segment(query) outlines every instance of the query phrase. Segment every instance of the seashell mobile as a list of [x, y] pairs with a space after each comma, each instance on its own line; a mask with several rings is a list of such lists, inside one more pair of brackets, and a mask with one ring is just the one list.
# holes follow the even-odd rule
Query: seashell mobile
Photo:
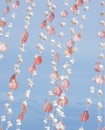
[[[77, 73], [79, 73], [75, 65], [76, 58], [82, 50], [79, 50], [79, 47], [86, 34], [85, 28], [88, 26], [88, 16], [91, 15], [88, 10], [91, 5], [93, 1], [91, 0], [65, 0], [61, 1], [49, 0], [40, 0], [42, 1], [34, 0], [6, 0], [0, 3], [0, 69], [1, 73], [0, 76], [1, 86], [7, 86], [0, 89], [0, 130], [26, 130], [30, 129], [51, 130], [71, 130], [75, 129], [80, 130], [85, 130], [89, 129], [98, 130], [105, 130], [105, 67], [104, 69], [105, 63], [105, 0], [99, 0], [95, 1], [94, 7], [97, 7], [97, 18], [91, 20], [94, 21], [97, 19], [98, 23], [97, 32], [91, 32], [93, 37], [97, 38], [96, 42], [99, 43], [100, 53], [99, 51], [98, 59], [95, 63], [94, 67], [95, 75], [92, 80], [92, 85], [90, 88], [90, 95], [87, 91], [82, 92], [86, 95], [84, 96], [90, 96], [86, 100], [86, 109], [81, 112], [77, 106], [76, 112], [72, 113], [72, 106], [70, 106], [75, 98], [72, 93], [77, 93], [80, 98], [83, 95], [79, 95], [79, 91], [83, 91], [82, 88], [75, 88], [72, 92], [73, 83], [72, 76], [72, 71], [76, 70]], [[78, 77], [78, 80], [82, 81], [86, 76]], [[78, 115], [75, 121], [74, 116], [78, 110]], [[95, 109], [88, 108], [92, 104]], [[91, 38], [86, 40], [91, 43]], [[84, 52], [85, 57], [89, 55]], [[74, 123], [69, 123], [72, 119]], [[93, 127], [94, 122], [96, 123]], [[89, 51], [87, 52], [91, 51], [91, 47]], [[43, 98], [43, 93], [45, 95]], [[67, 111], [68, 107], [70, 109]], [[89, 58], [91, 59], [91, 55]]]

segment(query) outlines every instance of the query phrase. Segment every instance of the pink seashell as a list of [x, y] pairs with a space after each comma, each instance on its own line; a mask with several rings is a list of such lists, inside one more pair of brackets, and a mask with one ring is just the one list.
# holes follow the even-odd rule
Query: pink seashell
[[56, 15], [52, 12], [50, 13], [48, 13], [47, 16], [47, 20], [51, 22], [54, 20], [55, 16]]
[[33, 65], [29, 67], [29, 72], [32, 73], [36, 70], [36, 65], [34, 63]]
[[99, 75], [95, 77], [95, 80], [96, 84], [101, 85], [103, 85], [105, 82], [105, 77], [101, 75]]
[[9, 88], [12, 90], [14, 90], [18, 88], [18, 85], [17, 81], [12, 79], [9, 83]]
[[54, 58], [55, 62], [59, 62], [60, 61], [60, 57], [59, 53], [55, 53]]
[[64, 97], [60, 97], [58, 100], [58, 104], [61, 106], [64, 106], [68, 104], [68, 98], [66, 96], [62, 96]]
[[4, 20], [0, 20], [0, 27], [5, 27], [6, 25], [6, 21]]
[[10, 7], [9, 6], [5, 6], [7, 7], [3, 10], [3, 14], [8, 14], [10, 11]]
[[34, 0], [26, 0], [26, 3], [31, 4], [33, 1]]
[[27, 31], [26, 31], [22, 34], [21, 43], [24, 44], [27, 42], [29, 35]]
[[46, 101], [43, 107], [44, 111], [46, 112], [50, 112], [54, 109], [53, 108], [52, 104], [48, 101]]
[[47, 21], [45, 20], [44, 19], [40, 25], [41, 30], [42, 29], [46, 27], [47, 25]]
[[105, 130], [105, 126], [101, 129], [104, 130]]
[[78, 33], [75, 37], [75, 41], [79, 41], [83, 38], [82, 37], [81, 33]]
[[20, 2], [17, 0], [16, 2], [12, 4], [12, 6], [14, 9], [18, 9], [20, 6]]
[[65, 130], [65, 127], [63, 122], [59, 121], [56, 125], [55, 128], [56, 126], [56, 130]]
[[63, 17], [67, 17], [68, 16], [68, 12], [65, 10], [63, 10], [60, 15]]
[[47, 31], [49, 35], [54, 35], [55, 33], [55, 29], [52, 25]]
[[82, 6], [84, 2], [83, 0], [77, 0], [76, 3], [77, 7]]
[[103, 38], [105, 38], [105, 31], [103, 30], [102, 30], [98, 32], [98, 37]]
[[73, 48], [67, 48], [64, 53], [66, 56], [69, 56], [73, 54]]
[[7, 49], [7, 44], [5, 43], [1, 43], [0, 46], [0, 50], [1, 52], [5, 52]]
[[26, 113], [27, 109], [27, 105], [23, 104], [22, 105], [22, 112], [25, 113]]
[[59, 78], [58, 71], [53, 71], [50, 76], [50, 78], [54, 80], [58, 80]]
[[84, 111], [81, 115], [80, 118], [82, 122], [84, 122], [88, 121], [89, 117], [89, 115], [88, 111]]
[[67, 47], [69, 48], [73, 48], [75, 44], [74, 40], [70, 39], [67, 43]]
[[37, 65], [41, 64], [42, 62], [42, 57], [40, 56], [36, 56], [34, 60], [34, 64]]
[[76, 5], [71, 6], [70, 11], [75, 12], [77, 12], [78, 8], [79, 7], [75, 4]]
[[100, 72], [104, 70], [103, 69], [101, 66], [103, 65], [99, 62], [96, 62], [96, 64], [94, 68], [94, 69], [96, 72]]
[[67, 91], [70, 86], [70, 81], [66, 79], [61, 82], [61, 86], [64, 91]]
[[24, 112], [21, 112], [19, 116], [18, 115], [18, 119], [22, 122], [24, 118]]
[[62, 89], [58, 86], [55, 87], [53, 92], [55, 96], [60, 96], [62, 93]]

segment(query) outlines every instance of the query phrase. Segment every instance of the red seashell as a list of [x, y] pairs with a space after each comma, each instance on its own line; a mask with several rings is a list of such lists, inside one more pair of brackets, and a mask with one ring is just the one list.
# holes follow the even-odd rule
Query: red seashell
[[75, 4], [76, 5], [71, 6], [70, 10], [73, 12], [77, 12], [78, 8], [79, 7]]
[[55, 16], [56, 15], [52, 12], [51, 12], [47, 14], [47, 20], [51, 22], [54, 20]]
[[77, 7], [82, 6], [84, 2], [83, 0], [77, 0], [76, 3]]
[[9, 83], [9, 88], [12, 90], [14, 90], [18, 88], [18, 84], [16, 80], [12, 79], [11, 79]]
[[27, 42], [29, 35], [27, 31], [26, 31], [22, 34], [21, 43], [24, 44]]
[[79, 41], [83, 38], [82, 37], [81, 33], [78, 33], [75, 37], [75, 41]]
[[45, 20], [44, 19], [40, 25], [41, 30], [42, 29], [46, 27], [47, 25], [47, 21]]
[[27, 105], [23, 104], [22, 105], [22, 112], [25, 113], [26, 113], [27, 109]]
[[34, 64], [37, 65], [41, 64], [42, 62], [42, 57], [40, 56], [36, 56], [34, 60]]
[[89, 117], [89, 115], [88, 111], [84, 111], [81, 115], [80, 118], [82, 122], [84, 122], [88, 121]]
[[44, 111], [46, 112], [50, 112], [54, 109], [53, 108], [52, 104], [48, 101], [46, 101], [43, 107]]
[[22, 111], [18, 117], [19, 120], [21, 120], [21, 123], [23, 121], [25, 113], [24, 115], [24, 111], [23, 113]]
[[73, 54], [73, 48], [67, 48], [64, 53], [66, 56], [69, 56]]
[[6, 26], [6, 21], [4, 20], [0, 20], [0, 26], [2, 27]]
[[65, 96], [63, 96], [58, 99], [58, 103], [60, 106], [64, 106], [68, 104], [68, 98]]
[[61, 87], [57, 86], [55, 87], [53, 92], [55, 96], [60, 96], [62, 94], [62, 90]]

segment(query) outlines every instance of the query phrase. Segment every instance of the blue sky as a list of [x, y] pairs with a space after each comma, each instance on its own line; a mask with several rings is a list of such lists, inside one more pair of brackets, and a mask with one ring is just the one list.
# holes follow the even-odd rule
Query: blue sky
[[[19, 113], [21, 108], [21, 102], [23, 101], [24, 95], [25, 90], [28, 88], [27, 84], [27, 80], [30, 76], [27, 69], [33, 62], [33, 57], [36, 51], [35, 45], [40, 42], [45, 46], [45, 51], [43, 54], [43, 64], [38, 67], [37, 76], [34, 81], [34, 85], [29, 102], [28, 110], [21, 128], [23, 130], [29, 130], [31, 127], [31, 130], [44, 130], [42, 121], [45, 115], [42, 109], [43, 104], [47, 97], [48, 97], [47, 92], [50, 88], [50, 80], [49, 75], [51, 72], [51, 56], [49, 55], [51, 48], [49, 41], [52, 38], [48, 36], [48, 42], [42, 43], [38, 36], [41, 30], [39, 28], [40, 23], [44, 18], [44, 11], [47, 10], [46, 5], [47, 0], [36, 0], [36, 6], [34, 9], [34, 17], [32, 17], [31, 24], [29, 30], [30, 36], [27, 44], [26, 45], [26, 51], [23, 56], [24, 61], [20, 68], [22, 71], [18, 78], [19, 86], [18, 90], [14, 91], [15, 97], [15, 103], [13, 103], [13, 107], [14, 113], [12, 117], [12, 120], [15, 124], [15, 120], [17, 116], [17, 113]], [[100, 17], [99, 12], [101, 11], [100, 4], [100, 0], [92, 1], [88, 4], [90, 8], [88, 12], [86, 13], [87, 19], [84, 23], [83, 38], [77, 45], [78, 49], [78, 53], [73, 56], [76, 60], [75, 64], [72, 65], [72, 75], [70, 78], [71, 86], [67, 94], [69, 98], [69, 105], [65, 109], [66, 117], [64, 121], [66, 125], [66, 130], [78, 130], [81, 124], [79, 117], [81, 113], [86, 108], [85, 103], [86, 98], [89, 96], [89, 88], [92, 84], [92, 79], [95, 74], [93, 69], [94, 65], [97, 60], [97, 57], [100, 51], [98, 46], [101, 40], [97, 39], [97, 32], [102, 28], [99, 24]], [[17, 55], [19, 52], [19, 46], [21, 35], [23, 31], [24, 22], [24, 18], [27, 14], [26, 10], [27, 6], [24, 1], [21, 1], [20, 9], [16, 13], [16, 18], [13, 22], [13, 27], [10, 31], [11, 35], [10, 39], [7, 41], [8, 45], [8, 50], [4, 53], [5, 58], [0, 61], [0, 80], [1, 84], [0, 91], [0, 111], [4, 102], [7, 101], [7, 91], [9, 90], [8, 85], [9, 79], [11, 75], [14, 71], [13, 72], [13, 67], [17, 60]], [[65, 2], [58, 0], [54, 1], [57, 8], [56, 11], [56, 19], [53, 24], [57, 29], [57, 34], [62, 30], [65, 34], [63, 39], [59, 39], [58, 35], [52, 37], [62, 44], [62, 50], [59, 51], [62, 57], [60, 63], [58, 63], [59, 72], [63, 71], [61, 67], [65, 60], [63, 56], [64, 48], [65, 50], [67, 40], [70, 38], [69, 32], [70, 24], [70, 19], [72, 16], [69, 9], [73, 2], [73, 0], [70, 1], [70, 6], [66, 7], [62, 4]], [[97, 127], [96, 116], [98, 112], [96, 106], [97, 98], [96, 100], [96, 93], [93, 97], [94, 104], [89, 109], [91, 116], [90, 120], [85, 124], [86, 130], [92, 129], [95, 130]], [[69, 17], [63, 20], [66, 22], [66, 26], [63, 30], [59, 25], [62, 20], [58, 14], [64, 9], [67, 9], [69, 12]], [[5, 6], [5, 0], [0, 0], [0, 18], [3, 16], [1, 11]], [[7, 21], [11, 21], [10, 14], [6, 17]], [[81, 14], [84, 14], [83, 7], [80, 10]], [[15, 125], [11, 129], [11, 130], [15, 130]], [[6, 26], [3, 31], [6, 32]], [[4, 39], [0, 37], [0, 41]], [[56, 47], [53, 48], [57, 50]], [[105, 90], [105, 85], [104, 88]]]

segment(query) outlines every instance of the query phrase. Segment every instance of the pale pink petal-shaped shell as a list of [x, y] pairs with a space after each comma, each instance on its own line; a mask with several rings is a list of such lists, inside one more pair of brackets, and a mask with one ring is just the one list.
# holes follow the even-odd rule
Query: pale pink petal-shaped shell
[[42, 62], [42, 57], [40, 56], [36, 56], [34, 60], [34, 64], [37, 65], [41, 64]]
[[20, 113], [20, 115], [18, 117], [18, 119], [22, 122], [24, 118], [24, 112]]
[[33, 63], [33, 65], [28, 68], [30, 69], [28, 69], [30, 73], [33, 73], [36, 69], [36, 67]]
[[53, 71], [50, 76], [51, 79], [58, 80], [59, 77], [58, 72], [59, 71]]
[[102, 69], [101, 64], [100, 62], [96, 62], [96, 64], [94, 68], [94, 69], [96, 72], [100, 72], [103, 71], [103, 67]]
[[55, 33], [55, 29], [52, 25], [47, 31], [49, 35], [54, 35]]
[[7, 44], [5, 43], [1, 43], [0, 46], [0, 51], [5, 52], [7, 49]]
[[68, 16], [68, 12], [65, 10], [63, 10], [60, 15], [63, 17], [67, 17]]
[[82, 37], [81, 33], [78, 33], [75, 37], [75, 41], [79, 41], [83, 38]]
[[23, 104], [22, 105], [22, 112], [25, 113], [26, 113], [27, 109], [27, 105]]
[[56, 130], [65, 130], [65, 127], [63, 122], [59, 121], [56, 125], [55, 128], [56, 126]]
[[55, 96], [60, 96], [62, 94], [62, 90], [61, 87], [57, 86], [55, 87], [53, 92]]
[[101, 85], [103, 85], [105, 82], [105, 77], [101, 75], [99, 75], [95, 77], [95, 80], [96, 84]]
[[41, 30], [42, 29], [46, 27], [47, 25], [47, 21], [45, 20], [44, 19], [40, 25]]
[[64, 106], [68, 104], [68, 98], [65, 96], [61, 97], [63, 98], [58, 99], [58, 103], [60, 106]]
[[10, 7], [9, 6], [5, 6], [7, 7], [3, 10], [3, 14], [8, 14], [10, 11]]
[[18, 9], [20, 6], [20, 2], [17, 0], [16, 2], [12, 4], [12, 6], [14, 9]]
[[54, 58], [55, 62], [59, 62], [60, 61], [60, 57], [59, 53], [55, 53]]
[[104, 130], [105, 130], [105, 126], [101, 129]]
[[54, 109], [53, 108], [52, 104], [48, 101], [46, 101], [43, 107], [44, 111], [46, 112], [50, 112]]
[[74, 40], [70, 39], [67, 43], [67, 47], [69, 48], [73, 48], [75, 44]]
[[51, 22], [54, 20], [55, 16], [56, 15], [52, 12], [50, 13], [48, 13], [47, 16], [47, 20]]
[[76, 4], [72, 6], [71, 5], [70, 11], [75, 12], [77, 12], [78, 8]]
[[89, 115], [88, 111], [84, 111], [81, 115], [80, 118], [82, 122], [84, 122], [88, 121], [89, 117]]
[[82, 6], [84, 2], [83, 0], [77, 0], [76, 3], [77, 7]]
[[34, 0], [26, 0], [26, 3], [31, 4], [33, 1]]
[[27, 31], [26, 31], [22, 34], [21, 43], [24, 44], [27, 42], [29, 35]]
[[72, 55], [73, 51], [73, 48], [67, 48], [64, 53], [67, 57], [68, 56]]
[[98, 32], [98, 37], [103, 38], [105, 38], [105, 31], [103, 30], [102, 30]]
[[18, 84], [16, 80], [12, 79], [13, 80], [10, 80], [9, 84], [9, 88], [12, 90], [14, 90], [18, 88]]
[[67, 91], [70, 86], [70, 81], [66, 79], [61, 82], [61, 86], [64, 91]]

